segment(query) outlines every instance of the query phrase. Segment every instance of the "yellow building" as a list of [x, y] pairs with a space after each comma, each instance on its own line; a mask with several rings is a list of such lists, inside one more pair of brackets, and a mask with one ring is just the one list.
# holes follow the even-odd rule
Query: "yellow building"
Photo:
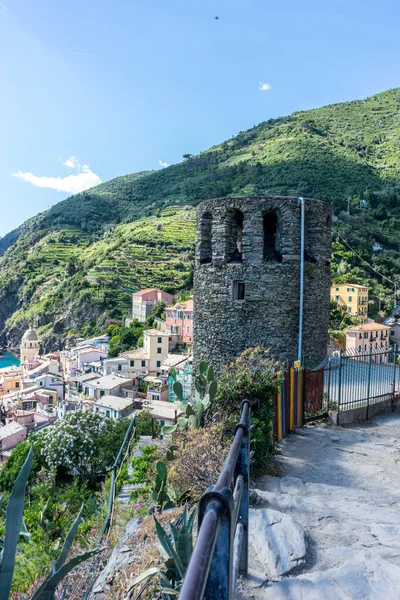
[[331, 299], [335, 301], [340, 305], [345, 305], [349, 314], [357, 318], [360, 323], [365, 323], [368, 315], [368, 288], [357, 284], [345, 283], [347, 284], [338, 284], [331, 287]]

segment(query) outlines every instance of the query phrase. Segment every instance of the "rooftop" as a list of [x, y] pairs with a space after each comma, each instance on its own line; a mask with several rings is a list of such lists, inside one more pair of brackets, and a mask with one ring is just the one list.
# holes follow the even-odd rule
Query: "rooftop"
[[114, 410], [121, 411], [132, 406], [135, 400], [132, 398], [126, 398], [118, 397], [110, 395], [106, 395], [101, 398], [95, 400], [94, 404], [107, 408], [113, 409]]
[[181, 354], [167, 354], [167, 355], [162, 364], [161, 368], [169, 369], [174, 367], [188, 360], [189, 357]]
[[147, 329], [149, 330], [145, 330], [144, 333], [145, 334], [149, 336], [168, 337], [169, 337], [170, 334], [168, 332], [156, 329]]
[[[141, 290], [133, 293], [134, 296], [139, 296], [154, 292], [166, 293], [161, 290], [156, 288], [149, 288], [147, 289]], [[172, 295], [170, 294], [169, 294], [167, 295]]]
[[351, 283], [344, 283], [340, 284], [333, 284], [330, 288], [347, 287], [361, 289], [368, 289], [366, 285], [355, 284]]
[[131, 378], [122, 377], [117, 375], [108, 375], [96, 379], [91, 381], [91, 385], [96, 388], [105, 389], [112, 389], [118, 386], [129, 383], [134, 380]]
[[386, 330], [390, 329], [390, 327], [383, 324], [375, 323], [377, 322], [373, 322], [371, 323], [366, 323], [355, 326], [347, 330], [347, 332], [372, 331]]
[[0, 441], [18, 432], [26, 429], [27, 428], [23, 426], [16, 422], [11, 422], [6, 425], [0, 428]]
[[148, 354], [144, 348], [138, 348], [132, 351], [124, 352], [122, 356], [128, 359], [149, 359], [149, 355]]
[[165, 307], [168, 309], [172, 309], [172, 308], [176, 309], [180, 309], [184, 310], [193, 311], [194, 309], [193, 303], [193, 299], [189, 299], [189, 300], [183, 302], [179, 302], [174, 305], [169, 306]]

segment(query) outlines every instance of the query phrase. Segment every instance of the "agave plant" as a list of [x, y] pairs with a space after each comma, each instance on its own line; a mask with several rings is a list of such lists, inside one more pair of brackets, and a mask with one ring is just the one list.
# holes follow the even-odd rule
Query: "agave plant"
[[153, 515], [159, 544], [159, 550], [164, 561], [162, 566], [150, 568], [134, 579], [130, 587], [128, 593], [136, 586], [143, 581], [157, 574], [159, 579], [162, 600], [173, 600], [178, 596], [193, 550], [193, 526], [195, 514], [195, 510], [189, 515], [186, 504], [178, 526], [170, 522], [170, 534], [168, 534], [164, 528]]
[[177, 424], [170, 426], [164, 426], [162, 430], [163, 434], [170, 434], [174, 432], [178, 429], [197, 429], [203, 426], [204, 422], [204, 414], [209, 405], [215, 398], [218, 387], [217, 381], [215, 379], [213, 367], [208, 365], [204, 360], [199, 364], [199, 374], [194, 377], [195, 387], [193, 404], [184, 399], [184, 395], [182, 383], [176, 380], [176, 371], [171, 368], [170, 375], [174, 378], [173, 390], [180, 402], [179, 406], [184, 414], [177, 419]]
[[[0, 545], [0, 578], [1, 582], [0, 589], [0, 600], [8, 600], [11, 588], [15, 565], [17, 546], [20, 534], [30, 539], [23, 518], [26, 487], [33, 459], [33, 448], [31, 448], [14, 484], [6, 509], [6, 519], [5, 536]], [[44, 581], [30, 600], [54, 600], [55, 591], [57, 586], [72, 569], [101, 550], [99, 549], [88, 551], [74, 557], [65, 564], [82, 517], [83, 505], [66, 538], [60, 555], [57, 561], [53, 562], [51, 573]]]

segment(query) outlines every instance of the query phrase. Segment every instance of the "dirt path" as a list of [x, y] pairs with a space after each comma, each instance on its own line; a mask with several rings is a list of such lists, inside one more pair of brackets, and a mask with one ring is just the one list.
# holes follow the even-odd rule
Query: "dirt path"
[[371, 599], [399, 600], [400, 593], [400, 415], [394, 414], [375, 418], [372, 424], [360, 425], [343, 428], [308, 427], [285, 439], [281, 446], [281, 454], [278, 459], [285, 473], [283, 477], [264, 477], [257, 482], [260, 498], [267, 508], [276, 510], [290, 516], [305, 529], [308, 540], [307, 560], [300, 573], [287, 576], [277, 583], [265, 582], [265, 578], [254, 577], [242, 587], [237, 597], [281, 600], [326, 600]]

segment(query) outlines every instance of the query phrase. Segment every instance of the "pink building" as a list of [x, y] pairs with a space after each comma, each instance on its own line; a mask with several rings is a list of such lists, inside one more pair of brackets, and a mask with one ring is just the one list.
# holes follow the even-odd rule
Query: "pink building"
[[164, 301], [167, 304], [171, 304], [173, 300], [173, 296], [172, 295], [161, 290], [152, 288], [139, 291], [134, 293], [132, 299], [132, 318], [136, 319], [140, 322], [145, 322], [147, 318], [151, 313], [154, 305], [158, 302]]
[[[374, 322], [359, 324], [346, 331], [346, 350], [350, 349], [358, 353], [362, 353], [368, 356], [372, 348], [373, 356], [373, 362], [386, 363], [388, 355], [384, 351], [389, 349], [389, 332], [391, 328], [388, 326]], [[382, 354], [378, 354], [381, 349]]]
[[194, 315], [193, 308], [193, 301], [191, 298], [190, 300], [176, 304], [172, 306], [167, 306], [166, 311], [166, 323], [167, 329], [171, 334], [175, 334], [179, 336], [179, 340], [187, 344], [192, 344], [193, 338], [193, 319]]
[[27, 427], [15, 421], [11, 421], [6, 425], [0, 428], [0, 451], [9, 450], [13, 448], [21, 441], [25, 440], [27, 436]]

